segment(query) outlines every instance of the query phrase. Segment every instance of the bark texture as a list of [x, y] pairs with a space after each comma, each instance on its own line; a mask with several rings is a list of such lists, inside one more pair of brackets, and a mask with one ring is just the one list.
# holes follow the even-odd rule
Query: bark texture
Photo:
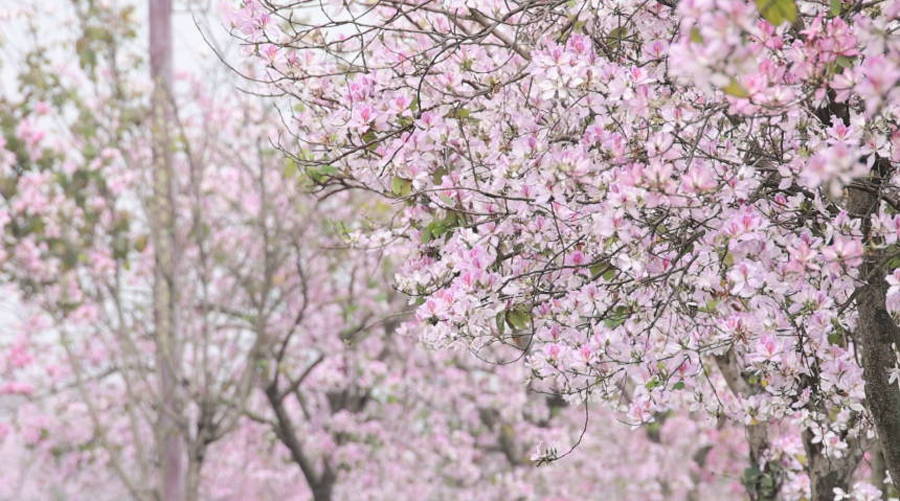
[[874, 163], [870, 176], [855, 183], [849, 188], [849, 212], [853, 216], [861, 219], [864, 245], [867, 250], [860, 271], [863, 283], [856, 291], [856, 304], [859, 316], [855, 337], [859, 350], [865, 382], [866, 402], [875, 424], [886, 467], [893, 479], [900, 479], [900, 385], [889, 380], [889, 370], [898, 365], [894, 349], [900, 345], [900, 330], [887, 311], [885, 304], [887, 284], [884, 278], [885, 272], [882, 265], [882, 252], [871, 250], [870, 239], [871, 227], [870, 216], [877, 211], [880, 203], [880, 192], [892, 169], [888, 160], [879, 158]]
[[813, 443], [813, 434], [808, 430], [804, 430], [802, 438], [807, 457], [807, 468], [811, 484], [811, 496], [810, 501], [830, 501], [834, 499], [834, 489], [839, 488], [846, 492], [850, 491], [850, 484], [854, 473], [862, 457], [863, 449], [857, 440], [848, 438], [848, 448], [844, 456], [839, 458], [825, 456], [823, 447], [821, 443]]

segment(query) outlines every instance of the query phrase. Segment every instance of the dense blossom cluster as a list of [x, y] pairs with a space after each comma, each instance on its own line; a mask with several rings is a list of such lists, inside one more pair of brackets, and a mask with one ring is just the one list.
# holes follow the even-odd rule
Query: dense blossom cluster
[[[172, 163], [177, 295], [179, 359], [160, 358], [153, 289], [158, 261], [152, 235], [153, 160], [147, 79], [118, 71], [128, 65], [142, 66], [131, 7], [74, 0], [61, 11], [75, 29], [76, 42], [44, 47], [40, 16], [15, 22], [33, 23], [35, 39], [23, 59], [16, 92], [0, 99], [0, 273], [14, 307], [0, 330], [0, 499], [94, 498], [99, 499], [159, 499], [159, 420], [174, 412], [187, 450], [188, 499], [430, 499], [539, 500], [584, 499], [601, 492], [618, 499], [719, 499], [739, 492], [745, 445], [742, 430], [730, 422], [685, 409], [656, 413], [655, 426], [633, 431], [612, 411], [580, 399], [566, 401], [539, 384], [526, 384], [530, 368], [479, 361], [464, 350], [425, 351], [415, 336], [398, 328], [404, 308], [388, 285], [394, 256], [405, 257], [407, 251], [359, 252], [346, 249], [345, 240], [357, 227], [378, 228], [390, 215], [390, 206], [368, 194], [342, 191], [317, 200], [306, 192], [331, 171], [299, 171], [296, 160], [285, 164], [269, 139], [278, 119], [247, 97], [190, 74], [179, 74], [175, 84]], [[485, 270], [494, 258], [487, 251], [454, 244], [457, 262], [472, 265], [470, 285], [480, 287], [499, 275]], [[422, 303], [422, 321], [447, 320], [450, 288]], [[231, 20], [250, 34], [270, 23], [252, 3]], [[179, 378], [175, 406], [162, 394], [157, 379], [167, 363]], [[551, 449], [563, 454], [577, 443], [579, 453], [537, 469]], [[364, 133], [384, 112], [371, 110], [358, 116], [356, 128]], [[391, 107], [411, 120], [411, 99], [398, 94]], [[372, 82], [361, 80], [352, 100], [372, 93]], [[274, 64], [282, 56], [273, 45], [260, 52]], [[800, 443], [789, 438], [785, 451], [797, 451]], [[512, 316], [510, 323], [521, 330], [522, 317]], [[424, 270], [426, 263], [417, 257], [411, 265]], [[402, 179], [394, 189], [412, 192]]]
[[[814, 477], [816, 457], [829, 457], [844, 489], [874, 434], [860, 361], [864, 302], [885, 304], [895, 316], [900, 306], [898, 264], [900, 119], [900, 2], [694, 0], [534, 2], [385, 0], [324, 6], [247, 0], [231, 12], [235, 33], [267, 68], [268, 86], [291, 101], [282, 148], [327, 190], [353, 186], [395, 199], [396, 214], [390, 225], [353, 234], [357, 245], [406, 250], [413, 255], [397, 273], [398, 286], [418, 303], [416, 330], [435, 345], [465, 344], [484, 358], [503, 363], [525, 356], [533, 383], [577, 395], [603, 395], [636, 426], [675, 409], [723, 415], [748, 426], [752, 464], [745, 481], [751, 497], [762, 499], [788, 488], [790, 463]], [[804, 435], [805, 453], [784, 458], [756, 431], [784, 425]], [[897, 358], [889, 352], [872, 371], [870, 385], [886, 379]], [[871, 496], [871, 486], [859, 486], [857, 497]]]
[[[225, 21], [247, 52], [232, 68], [246, 72], [255, 93], [274, 95], [280, 115], [208, 75], [179, 73], [164, 106], [158, 98], [159, 83], [123, 69], [144, 68], [133, 7], [125, 3], [68, 0], [58, 12], [72, 33], [49, 33], [38, 8], [0, 14], [0, 25], [27, 25], [15, 89], [0, 97], [0, 276], [18, 310], [0, 319], [0, 498], [84, 497], [158, 499], [165, 453], [184, 454], [185, 499], [590, 499], [601, 493], [613, 499], [842, 499], [873, 500], [896, 493], [900, 467], [900, 125], [900, 1], [716, 0], [525, 0], [224, 1]], [[173, 314], [161, 321], [160, 296]], [[175, 443], [161, 429], [175, 422]]]

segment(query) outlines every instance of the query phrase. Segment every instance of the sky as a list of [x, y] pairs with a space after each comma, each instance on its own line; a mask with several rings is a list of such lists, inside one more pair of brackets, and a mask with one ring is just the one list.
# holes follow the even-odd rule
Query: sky
[[[220, 18], [222, 0], [174, 0], [173, 35], [175, 70], [196, 69], [198, 64], [214, 66], [216, 59], [212, 46], [227, 58], [234, 56], [239, 49], [222, 26]], [[29, 48], [31, 41], [28, 35], [26, 18], [30, 12], [50, 25], [65, 27], [68, 23], [64, 22], [73, 0], [0, 0], [0, 78], [0, 87], [5, 96], [15, 92], [14, 77], [19, 55]], [[95, 0], [102, 3], [128, 3], [136, 6], [136, 19], [140, 20], [142, 40], [147, 40], [147, 0]], [[54, 36], [61, 41], [70, 38], [71, 32], [55, 29], [40, 33], [44, 40]]]

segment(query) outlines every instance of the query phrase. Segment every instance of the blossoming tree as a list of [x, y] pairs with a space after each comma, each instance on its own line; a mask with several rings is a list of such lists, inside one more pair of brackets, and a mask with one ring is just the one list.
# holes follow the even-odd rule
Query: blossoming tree
[[[577, 399], [565, 401], [538, 381], [524, 385], [529, 368], [474, 360], [466, 351], [427, 351], [400, 324], [404, 314], [386, 276], [407, 251], [361, 252], [346, 249], [347, 237], [362, 227], [377, 227], [390, 216], [390, 206], [370, 195], [341, 190], [316, 199], [306, 192], [332, 175], [328, 169], [300, 172], [297, 161], [285, 163], [269, 142], [277, 117], [208, 74], [165, 73], [165, 56], [152, 81], [143, 75], [145, 48], [131, 4], [71, 0], [14, 21], [30, 28], [15, 91], [0, 100], [0, 276], [19, 304], [0, 333], [0, 498], [178, 499], [581, 499], [603, 491], [616, 498], [669, 499], [718, 499], [733, 493], [743, 439], [726, 419], [710, 419], [699, 411], [655, 412], [656, 425], [632, 432], [608, 411]], [[550, 448], [563, 452], [578, 442], [581, 451], [542, 469], [533, 465]], [[74, 31], [51, 35], [47, 21], [54, 12]], [[521, 311], [508, 319], [510, 334], [521, 329]], [[784, 454], [785, 469], [800, 469], [790, 454]]]
[[[255, 79], [287, 102], [282, 150], [326, 192], [351, 188], [373, 191], [395, 202], [391, 224], [353, 234], [359, 246], [402, 248], [413, 255], [397, 273], [397, 285], [418, 304], [418, 325], [429, 343], [464, 344], [497, 364], [525, 358], [533, 385], [610, 400], [636, 426], [674, 409], [701, 411], [745, 425], [750, 461], [742, 479], [752, 500], [789, 495], [775, 429], [793, 429], [805, 447], [796, 457], [809, 479], [812, 499], [829, 499], [848, 490], [865, 452], [874, 464], [875, 489], [884, 489], [883, 470], [900, 479], [900, 392], [897, 353], [900, 276], [897, 241], [900, 222], [898, 105], [900, 101], [900, 2], [773, 0], [530, 1], [526, 2], [379, 0], [331, 4], [248, 0], [233, 3], [229, 24], [267, 71]], [[869, 496], [870, 486], [858, 489], [857, 496]]]

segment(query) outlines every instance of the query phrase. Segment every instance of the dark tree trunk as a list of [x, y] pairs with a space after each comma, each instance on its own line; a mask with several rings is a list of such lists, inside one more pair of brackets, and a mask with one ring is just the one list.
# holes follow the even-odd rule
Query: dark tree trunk
[[294, 423], [284, 406], [284, 397], [278, 387], [276, 382], [272, 382], [265, 389], [266, 396], [275, 415], [275, 432], [280, 441], [287, 447], [292, 459], [300, 468], [313, 495], [314, 501], [331, 501], [333, 489], [338, 476], [325, 460], [321, 472], [316, 471], [314, 463], [307, 455], [300, 440], [297, 435]]
[[[900, 385], [889, 380], [889, 371], [897, 365], [895, 346], [900, 347], [900, 330], [886, 309], [885, 300], [887, 285], [884, 278], [885, 270], [881, 267], [882, 253], [875, 250], [867, 250], [859, 277], [865, 282], [856, 290], [856, 302], [859, 319], [854, 337], [859, 349], [865, 383], [866, 402], [875, 424], [886, 467], [893, 479], [900, 479]], [[861, 219], [865, 249], [870, 249], [871, 227], [870, 216], [876, 212], [880, 203], [879, 192], [892, 169], [889, 160], [878, 158], [869, 177], [855, 182], [849, 189], [849, 210], [851, 215]]]
[[809, 474], [811, 485], [811, 496], [810, 501], [830, 501], [834, 499], [834, 489], [839, 488], [849, 492], [850, 482], [862, 456], [863, 449], [856, 440], [849, 440], [848, 449], [842, 458], [830, 458], [825, 456], [822, 443], [812, 443], [813, 435], [808, 429], [803, 431], [803, 441], [808, 463], [807, 469]]
[[[751, 501], [775, 501], [781, 488], [782, 480], [782, 475], [779, 468], [768, 459], [770, 446], [770, 441], [768, 435], [768, 425], [765, 423], [745, 425], [746, 434], [749, 447], [749, 465], [745, 472], [742, 480]], [[747, 397], [756, 393], [760, 390], [749, 383], [741, 372], [739, 363], [734, 352], [730, 350], [724, 355], [716, 357], [717, 364], [725, 379], [731, 391], [738, 397]]]

